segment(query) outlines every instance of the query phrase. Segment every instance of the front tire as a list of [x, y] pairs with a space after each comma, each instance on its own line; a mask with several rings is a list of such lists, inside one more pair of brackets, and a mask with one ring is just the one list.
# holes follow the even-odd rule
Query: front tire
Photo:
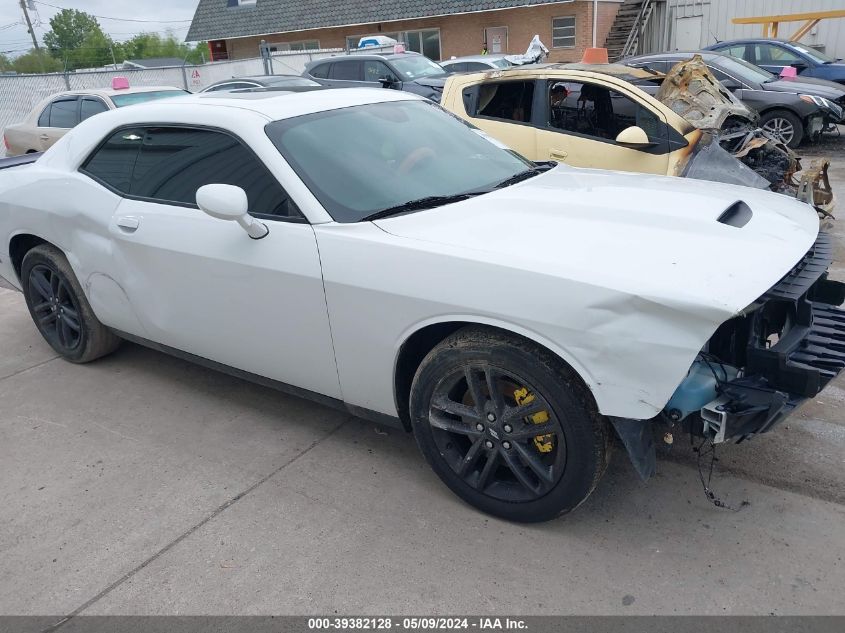
[[801, 119], [791, 112], [784, 110], [772, 110], [762, 115], [760, 121], [761, 128], [777, 140], [784, 143], [788, 148], [793, 149], [797, 148], [803, 141], [804, 137], [804, 128]]
[[573, 371], [548, 351], [528, 341], [489, 328], [460, 329], [432, 350], [422, 361], [412, 385], [410, 407], [413, 430], [421, 452], [440, 479], [461, 498], [482, 511], [511, 521], [534, 522], [549, 520], [577, 508], [595, 488], [608, 463], [608, 422], [596, 411], [590, 395]]
[[75, 363], [87, 363], [112, 352], [120, 345], [120, 339], [101, 323], [94, 314], [81, 287], [64, 254], [52, 245], [42, 244], [30, 250], [23, 259], [21, 273], [23, 293], [31, 316], [38, 330], [51, 347], [64, 358]]

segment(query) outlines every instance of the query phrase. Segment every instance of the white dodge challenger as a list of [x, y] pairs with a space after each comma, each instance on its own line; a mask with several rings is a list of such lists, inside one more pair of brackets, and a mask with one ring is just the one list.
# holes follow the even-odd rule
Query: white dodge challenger
[[104, 113], [84, 121], [38, 159], [11, 159], [0, 168], [0, 275], [22, 290], [36, 326], [49, 345], [70, 362], [85, 363], [109, 353], [127, 339], [411, 431], [436, 474], [459, 496], [484, 511], [517, 521], [543, 521], [573, 509], [592, 492], [607, 464], [610, 433], [618, 433], [641, 477], [654, 472], [653, 428], [661, 423], [714, 442], [741, 440], [769, 429], [825, 386], [845, 365], [845, 285], [826, 278], [832, 250], [812, 208], [787, 197], [731, 185], [531, 163], [426, 100], [399, 91], [353, 89], [188, 96]]

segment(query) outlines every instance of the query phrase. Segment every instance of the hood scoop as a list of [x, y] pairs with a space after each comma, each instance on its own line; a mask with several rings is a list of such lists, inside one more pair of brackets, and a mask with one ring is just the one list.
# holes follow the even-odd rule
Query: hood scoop
[[753, 212], [747, 204], [741, 201], [737, 201], [727, 208], [717, 219], [717, 222], [730, 226], [741, 228], [747, 225], [753, 217]]

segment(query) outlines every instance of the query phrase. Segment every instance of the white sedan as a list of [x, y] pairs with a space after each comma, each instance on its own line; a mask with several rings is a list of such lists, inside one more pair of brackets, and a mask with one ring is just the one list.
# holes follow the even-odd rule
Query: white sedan
[[845, 364], [844, 286], [826, 278], [831, 248], [811, 207], [783, 196], [730, 185], [530, 163], [427, 100], [399, 91], [353, 89], [341, 91], [193, 95], [112, 111], [84, 121], [35, 162], [0, 166], [0, 275], [23, 290], [35, 324], [49, 345], [71, 362], [87, 362], [112, 352], [124, 338], [412, 431], [427, 461], [454, 493], [486, 512], [514, 520], [540, 522], [576, 508], [593, 490], [607, 464], [610, 433], [618, 433], [643, 478], [654, 472], [653, 426], [661, 422], [714, 442], [741, 439], [769, 429], [805, 399], [816, 395]]

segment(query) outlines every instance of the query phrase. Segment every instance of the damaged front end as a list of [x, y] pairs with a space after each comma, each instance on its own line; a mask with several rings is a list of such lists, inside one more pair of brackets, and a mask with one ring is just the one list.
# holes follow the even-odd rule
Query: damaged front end
[[770, 137], [757, 126], [757, 115], [743, 104], [714, 77], [700, 56], [696, 55], [692, 59], [675, 65], [665, 77], [655, 97], [700, 130], [700, 136], [686, 157], [677, 167], [677, 175], [699, 179], [743, 185], [770, 190], [794, 197], [813, 206], [821, 216], [830, 217], [836, 204], [827, 173], [830, 161], [826, 159], [818, 159], [803, 171], [799, 157], [782, 143]]
[[771, 430], [807, 400], [816, 397], [845, 367], [845, 311], [840, 307], [845, 301], [845, 284], [828, 279], [828, 269], [833, 259], [833, 237], [820, 232], [816, 242], [792, 270], [760, 298], [718, 328], [702, 349], [658, 417], [651, 420], [610, 418], [631, 459], [633, 466], [644, 481], [656, 472], [656, 450], [654, 440], [654, 423], [664, 424], [669, 436], [680, 431], [716, 444], [727, 442], [740, 442]]
[[813, 247], [783, 279], [739, 315], [721, 325], [705, 346], [663, 411], [664, 419], [672, 426], [680, 424], [692, 434], [704, 437], [714, 442], [739, 441], [770, 430], [806, 400], [814, 397], [845, 368], [845, 311], [840, 308], [845, 298], [845, 284], [827, 279], [827, 270], [832, 260], [833, 240], [827, 233], [820, 233]]

